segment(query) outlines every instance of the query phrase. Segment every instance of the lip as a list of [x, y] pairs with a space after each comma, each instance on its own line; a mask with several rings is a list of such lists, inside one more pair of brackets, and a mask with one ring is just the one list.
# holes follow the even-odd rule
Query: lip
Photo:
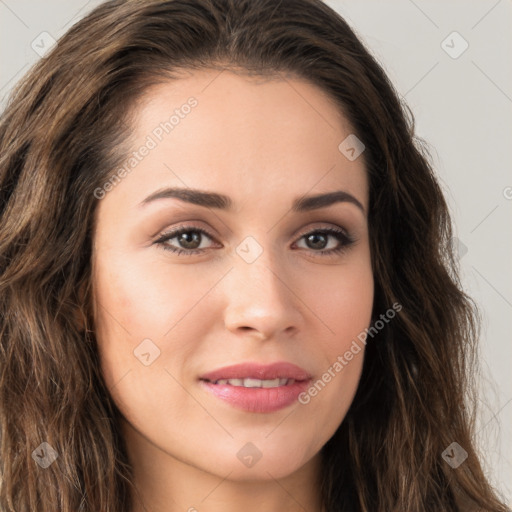
[[[270, 413], [280, 410], [293, 404], [301, 393], [306, 390], [312, 377], [307, 371], [296, 365], [286, 362], [278, 362], [266, 365], [255, 363], [246, 363], [224, 367], [205, 374], [200, 377], [200, 385], [208, 392], [217, 398], [226, 402], [237, 409], [255, 413]], [[250, 388], [222, 383], [216, 385], [216, 381], [227, 379], [243, 379], [248, 378], [267, 380], [272, 380], [278, 378], [294, 379], [291, 383], [271, 388]]]
[[300, 381], [310, 379], [311, 375], [304, 369], [294, 364], [286, 362], [277, 362], [270, 364], [251, 363], [246, 363], [228, 366], [210, 372], [201, 376], [200, 379], [214, 382], [223, 379], [241, 379], [245, 378], [266, 379], [285, 378]]

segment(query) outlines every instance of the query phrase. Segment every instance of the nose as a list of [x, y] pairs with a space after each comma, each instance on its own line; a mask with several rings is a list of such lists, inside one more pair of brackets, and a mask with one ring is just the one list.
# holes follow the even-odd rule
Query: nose
[[287, 272], [285, 266], [270, 255], [270, 251], [265, 250], [255, 262], [248, 263], [241, 258], [235, 257], [234, 267], [224, 281], [224, 291], [226, 295], [225, 328], [237, 335], [248, 333], [262, 340], [290, 337], [301, 330], [303, 319], [302, 311], [304, 306], [296, 292], [296, 285], [290, 271]]

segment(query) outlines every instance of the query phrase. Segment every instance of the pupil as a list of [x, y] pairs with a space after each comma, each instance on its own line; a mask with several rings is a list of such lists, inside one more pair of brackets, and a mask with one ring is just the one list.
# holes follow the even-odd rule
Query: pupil
[[[199, 240], [200, 236], [198, 232], [186, 232], [181, 234], [179, 239], [179, 243], [183, 245], [184, 243], [185, 248], [191, 249], [195, 249], [194, 245], [195, 243], [198, 247], [200, 245]], [[192, 233], [192, 236], [189, 235]]]
[[[320, 234], [316, 233], [308, 236], [308, 241], [311, 242], [312, 240], [312, 244], [315, 248], [319, 248], [321, 249], [325, 247], [325, 242], [326, 237], [325, 234]], [[317, 242], [314, 241], [320, 237], [324, 240], [320, 243], [320, 246], [318, 246]]]

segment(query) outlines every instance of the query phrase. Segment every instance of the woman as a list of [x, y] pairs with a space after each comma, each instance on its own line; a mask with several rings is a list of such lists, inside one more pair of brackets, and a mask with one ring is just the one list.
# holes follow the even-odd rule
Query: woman
[[319, 1], [177, 0], [167, 1], [106, 2], [73, 27], [23, 80], [3, 115], [0, 126], [1, 361], [0, 396], [2, 456], [0, 503], [4, 511], [150, 511], [201, 510], [430, 511], [507, 510], [485, 479], [472, 442], [471, 367], [477, 336], [476, 310], [461, 288], [450, 245], [451, 225], [446, 203], [427, 160], [416, 146], [412, 124], [387, 77], [340, 16]]

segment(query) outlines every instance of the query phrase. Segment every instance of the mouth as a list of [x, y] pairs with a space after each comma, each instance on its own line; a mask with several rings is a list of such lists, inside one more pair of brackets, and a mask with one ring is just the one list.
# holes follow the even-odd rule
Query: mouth
[[307, 371], [293, 364], [285, 362], [279, 362], [268, 365], [264, 365], [256, 363], [248, 363], [221, 368], [200, 377], [199, 381], [204, 390], [233, 407], [247, 412], [260, 413], [268, 413], [277, 411], [292, 405], [297, 399], [300, 393], [306, 389], [312, 377]]
[[237, 387], [252, 388], [276, 388], [282, 386], [290, 385], [294, 383], [296, 379], [283, 378], [267, 379], [245, 378], [243, 379], [219, 379], [215, 381], [211, 381], [207, 380], [205, 381], [218, 385], [228, 385]]

